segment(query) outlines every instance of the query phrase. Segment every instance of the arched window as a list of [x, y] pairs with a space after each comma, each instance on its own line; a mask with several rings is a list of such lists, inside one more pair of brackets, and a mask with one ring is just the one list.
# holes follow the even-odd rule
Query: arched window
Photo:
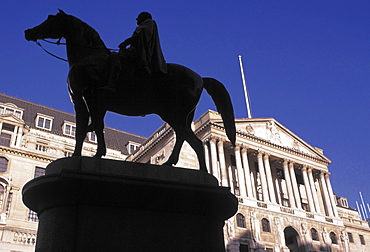
[[8, 160], [6, 158], [2, 157], [0, 157], [0, 173], [3, 173], [7, 171], [8, 165]]
[[262, 230], [265, 232], [271, 232], [270, 225], [269, 219], [268, 221], [266, 218], [263, 218], [261, 222], [262, 222]]
[[245, 218], [243, 214], [239, 213], [236, 215], [237, 227], [245, 228], [246, 226], [245, 222]]
[[312, 240], [317, 241], [319, 241], [319, 238], [317, 230], [315, 228], [311, 228], [311, 236]]
[[335, 233], [334, 232], [330, 232], [330, 238], [332, 242], [332, 244], [338, 244], [337, 238]]

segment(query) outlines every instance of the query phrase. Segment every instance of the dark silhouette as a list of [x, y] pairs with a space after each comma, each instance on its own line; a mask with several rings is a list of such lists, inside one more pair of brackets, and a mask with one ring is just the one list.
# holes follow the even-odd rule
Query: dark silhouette
[[161, 49], [157, 25], [153, 19], [151, 14], [147, 12], [141, 12], [136, 19], [138, 25], [131, 37], [122, 42], [119, 46], [120, 50], [119, 53], [112, 53], [109, 57], [107, 63], [109, 72], [107, 78], [108, 79], [107, 88], [115, 91], [121, 70], [122, 72], [122, 66], [121, 61], [124, 61], [123, 67], [127, 66], [127, 63], [130, 62], [130, 68], [126, 70], [127, 74], [132, 73], [136, 75], [146, 76], [163, 74], [167, 74], [167, 66]]
[[[141, 12], [136, 19], [138, 27], [135, 30], [132, 36], [124, 41], [119, 45], [120, 51], [125, 54], [126, 50], [134, 52], [136, 57], [138, 61], [139, 67], [143, 67], [149, 74], [161, 72], [167, 74], [167, 67], [161, 48], [159, 39], [158, 30], [156, 23], [152, 18], [151, 14], [147, 12]], [[127, 49], [125, 48], [129, 45], [131, 46]]]
[[[110, 52], [95, 30], [80, 20], [59, 10], [56, 15], [51, 15], [41, 24], [25, 31], [25, 38], [30, 41], [48, 38], [56, 39], [65, 38], [67, 47], [67, 55], [70, 68], [68, 76], [68, 85], [69, 93], [74, 104], [76, 115], [76, 143], [73, 156], [81, 156], [82, 145], [88, 131], [96, 131], [98, 146], [95, 156], [100, 157], [106, 155], [106, 148], [103, 131], [105, 114], [108, 110], [119, 114], [133, 116], [141, 116], [149, 114], [157, 114], [173, 128], [176, 133], [176, 142], [173, 150], [165, 165], [173, 165], [177, 163], [183, 142], [187, 141], [196, 152], [201, 170], [207, 172], [203, 144], [195, 135], [191, 128], [196, 106], [200, 98], [203, 88], [209, 93], [222, 117], [227, 135], [233, 145], [235, 145], [236, 133], [233, 109], [229, 94], [222, 83], [212, 78], [201, 78], [198, 74], [183, 66], [174, 64], [167, 64], [168, 74], [148, 77], [137, 76], [132, 73], [131, 61], [120, 60], [124, 66], [118, 78], [119, 83], [116, 92], [102, 89], [107, 84], [106, 75], [106, 65]], [[91, 117], [91, 125], [87, 124]]]

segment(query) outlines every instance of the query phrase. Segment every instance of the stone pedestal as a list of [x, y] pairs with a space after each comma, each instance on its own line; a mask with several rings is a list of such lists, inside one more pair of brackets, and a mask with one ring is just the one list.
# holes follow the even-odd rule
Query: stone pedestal
[[27, 183], [23, 189], [23, 200], [26, 206], [39, 214], [39, 224], [36, 245], [36, 252], [113, 251], [186, 251], [213, 252], [224, 251], [223, 222], [237, 212], [237, 198], [229, 192], [229, 188], [218, 186], [217, 180], [211, 175], [200, 171], [162, 166], [84, 157], [74, 157], [56, 160], [46, 168], [46, 175], [35, 179]]

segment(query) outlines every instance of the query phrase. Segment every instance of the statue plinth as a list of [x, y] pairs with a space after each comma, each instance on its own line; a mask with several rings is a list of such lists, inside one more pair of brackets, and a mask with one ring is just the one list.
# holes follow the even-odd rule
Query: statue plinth
[[27, 183], [23, 189], [23, 200], [26, 206], [38, 213], [39, 221], [36, 245], [36, 251], [51, 251], [55, 252], [64, 251], [179, 251], [224, 251], [224, 243], [223, 230], [224, 221], [236, 213], [238, 204], [235, 196], [229, 192], [229, 188], [219, 186], [216, 178], [209, 174], [195, 170], [111, 160], [83, 157], [74, 157], [56, 160], [46, 168], [46, 175], [35, 179]]

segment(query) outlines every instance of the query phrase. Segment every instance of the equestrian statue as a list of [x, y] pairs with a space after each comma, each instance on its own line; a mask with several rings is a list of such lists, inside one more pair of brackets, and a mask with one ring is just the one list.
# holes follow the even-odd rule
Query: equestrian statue
[[[36, 41], [42, 39], [65, 39], [69, 66], [68, 81], [68, 90], [75, 109], [76, 123], [76, 142], [73, 156], [81, 156], [82, 147], [87, 132], [95, 131], [97, 138], [97, 149], [95, 157], [103, 157], [106, 153], [106, 146], [104, 138], [104, 118], [107, 111], [129, 116], [144, 116], [150, 114], [157, 114], [172, 127], [176, 134], [176, 141], [172, 152], [164, 165], [175, 165], [178, 161], [180, 152], [183, 142], [187, 141], [197, 154], [200, 170], [207, 172], [205, 157], [202, 141], [192, 132], [191, 125], [197, 105], [204, 88], [212, 98], [223, 121], [227, 136], [235, 147], [236, 133], [233, 108], [229, 94], [223, 84], [212, 78], [203, 78], [193, 71], [181, 65], [167, 63], [163, 66], [164, 59], [149, 59], [144, 56], [132, 57], [132, 51], [137, 52], [139, 51], [135, 44], [139, 43], [140, 39], [131, 38], [120, 44], [120, 53], [113, 53], [107, 48], [97, 32], [91, 27], [79, 19], [60, 10], [56, 15], [51, 15], [41, 24], [25, 31], [25, 38], [29, 41]], [[131, 37], [135, 37], [140, 25], [148, 26], [154, 24], [146, 20], [152, 18], [147, 16], [139, 20], [140, 14], [138, 18], [138, 28]]]

